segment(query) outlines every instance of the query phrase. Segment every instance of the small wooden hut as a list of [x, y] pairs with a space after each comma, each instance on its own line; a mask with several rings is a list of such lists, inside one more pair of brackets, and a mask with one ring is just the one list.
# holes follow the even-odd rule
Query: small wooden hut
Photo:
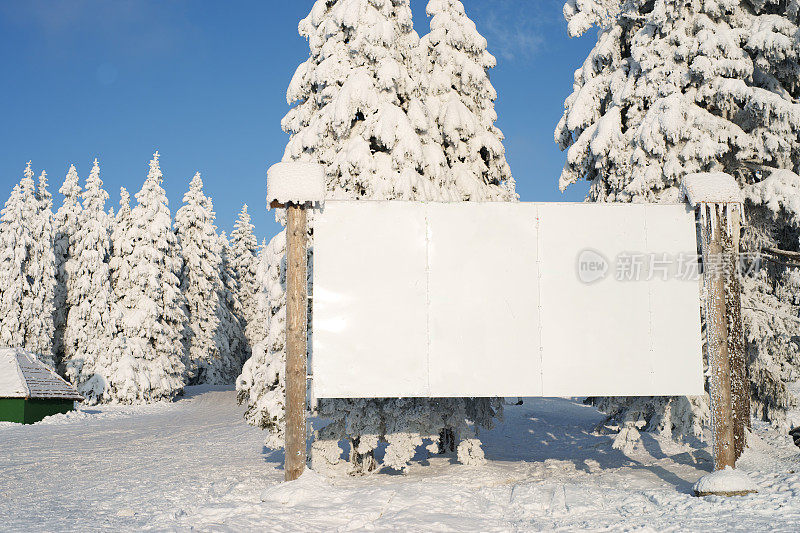
[[35, 354], [19, 348], [0, 348], [0, 421], [5, 421], [28, 424], [37, 422], [48, 416], [73, 410], [76, 402], [84, 400], [73, 387], [47, 366], [40, 362]]

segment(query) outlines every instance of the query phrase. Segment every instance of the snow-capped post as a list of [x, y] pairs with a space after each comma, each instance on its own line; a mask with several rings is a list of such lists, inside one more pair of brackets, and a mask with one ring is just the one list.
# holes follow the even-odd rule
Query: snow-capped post
[[287, 290], [285, 400], [285, 481], [292, 481], [301, 477], [306, 465], [306, 451], [307, 349], [307, 254], [306, 249], [307, 227], [307, 207], [316, 202], [323, 202], [325, 194], [325, 170], [319, 164], [294, 162], [283, 162], [272, 166], [268, 171], [267, 190], [267, 203], [269, 208], [285, 208], [287, 217]]
[[739, 454], [744, 447], [744, 421], [740, 404], [742, 400], [742, 384], [738, 382], [745, 376], [746, 369], [737, 367], [744, 364], [743, 354], [736, 353], [744, 346], [743, 331], [741, 325], [741, 307], [737, 266], [740, 222], [744, 214], [741, 190], [733, 177], [723, 173], [698, 173], [687, 175], [683, 180], [683, 192], [692, 206], [699, 209], [704, 270], [704, 301], [706, 325], [706, 343], [710, 373], [710, 391], [713, 437], [714, 473], [701, 479], [694, 487], [695, 495], [702, 496], [714, 494], [730, 496], [756, 492], [743, 473], [733, 470]]

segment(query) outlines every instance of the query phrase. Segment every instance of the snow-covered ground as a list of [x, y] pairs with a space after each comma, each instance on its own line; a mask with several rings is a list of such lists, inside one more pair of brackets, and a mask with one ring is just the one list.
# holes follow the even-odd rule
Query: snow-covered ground
[[405, 476], [389, 471], [370, 476], [326, 478], [311, 472], [291, 484], [282, 483], [282, 453], [263, 449], [261, 431], [245, 425], [233, 390], [194, 387], [181, 401], [140, 407], [87, 407], [76, 413], [54, 416], [32, 427], [0, 422], [0, 531], [171, 530], [268, 531], [375, 530], [500, 531], [578, 529], [603, 530], [800, 531], [800, 452], [788, 438], [760, 425], [740, 466], [759, 486], [760, 494], [736, 498], [692, 497], [692, 484], [711, 469], [709, 452], [660, 442], [646, 434], [640, 444], [621, 450], [612, 448], [612, 437], [593, 433], [594, 426], [603, 418], [592, 408], [567, 399], [528, 399], [523, 406], [507, 407], [505, 423], [482, 437], [488, 463], [481, 467], [460, 466], [450, 457], [419, 458]]

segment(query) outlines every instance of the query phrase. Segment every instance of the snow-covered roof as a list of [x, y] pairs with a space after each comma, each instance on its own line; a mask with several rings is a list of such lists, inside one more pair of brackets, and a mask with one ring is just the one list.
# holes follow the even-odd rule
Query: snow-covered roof
[[268, 170], [267, 189], [267, 202], [268, 206], [274, 201], [284, 204], [288, 202], [296, 202], [300, 203], [311, 202], [323, 202], [325, 198], [325, 168], [315, 163], [289, 161], [275, 164]]
[[49, 368], [39, 361], [35, 354], [18, 348], [0, 348], [0, 398], [51, 399], [84, 400], [73, 387]]
[[734, 178], [726, 173], [718, 172], [711, 173], [695, 173], [686, 175], [683, 181], [682, 189], [690, 204], [694, 207], [704, 203], [743, 203], [743, 197], [740, 189]]

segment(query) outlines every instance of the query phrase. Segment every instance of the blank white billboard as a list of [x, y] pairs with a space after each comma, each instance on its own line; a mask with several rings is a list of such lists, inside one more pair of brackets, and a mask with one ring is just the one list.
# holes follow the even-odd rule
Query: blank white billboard
[[693, 212], [684, 205], [370, 202], [330, 201], [314, 215], [313, 316], [312, 366], [314, 395], [318, 398], [646, 395], [695, 395], [703, 393], [698, 282], [696, 275], [696, 238]]

